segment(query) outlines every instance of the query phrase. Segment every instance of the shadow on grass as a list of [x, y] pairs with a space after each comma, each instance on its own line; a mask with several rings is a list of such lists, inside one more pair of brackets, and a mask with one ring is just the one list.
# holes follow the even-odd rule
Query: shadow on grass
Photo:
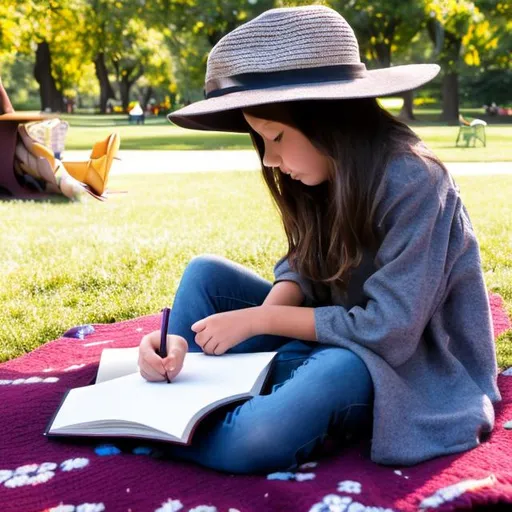
[[62, 195], [52, 194], [35, 194], [29, 197], [18, 197], [14, 196], [9, 193], [4, 189], [0, 188], [0, 202], [5, 203], [9, 203], [14, 201], [27, 202], [45, 203], [57, 205], [68, 205], [78, 201], [74, 201]]

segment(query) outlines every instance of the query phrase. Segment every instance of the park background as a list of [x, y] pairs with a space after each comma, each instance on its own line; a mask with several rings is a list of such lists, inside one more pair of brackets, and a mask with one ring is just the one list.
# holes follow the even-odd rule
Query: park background
[[[108, 187], [114, 192], [105, 203], [85, 198], [75, 203], [59, 197], [42, 201], [1, 201], [0, 270], [4, 282], [0, 292], [0, 361], [19, 356], [60, 335], [73, 325], [118, 321], [157, 312], [171, 301], [187, 262], [195, 255], [209, 252], [226, 256], [272, 280], [272, 265], [286, 251], [285, 239], [276, 211], [257, 172], [208, 172], [216, 153], [204, 153], [204, 173], [159, 173], [155, 150], [168, 150], [167, 158], [175, 158], [175, 151], [199, 150], [224, 151], [252, 149], [248, 135], [188, 131], [169, 124], [166, 113], [201, 98], [208, 50], [226, 33], [271, 7], [324, 3], [344, 15], [357, 32], [362, 59], [370, 69], [408, 63], [437, 62], [442, 72], [429, 84], [402, 97], [381, 99], [383, 105], [410, 125], [445, 162], [462, 162], [483, 167], [480, 175], [456, 177], [480, 242], [487, 287], [503, 296], [507, 310], [512, 316], [512, 174], [486, 174], [486, 162], [496, 162], [503, 169], [512, 169], [512, 65], [512, 4], [493, 0], [394, 0], [311, 2], [281, 2], [266, 0], [153, 0], [9, 0], [0, 4], [0, 75], [16, 110], [55, 111], [70, 124], [65, 151], [86, 150], [116, 129], [121, 135], [121, 158], [129, 159], [129, 150], [146, 151], [147, 161], [136, 174], [123, 173], [123, 160], [114, 164], [120, 172], [112, 173]], [[487, 146], [455, 147], [461, 113], [466, 119], [479, 118], [486, 121]], [[512, 366], [512, 330], [497, 340], [500, 367]], [[137, 100], [148, 111], [143, 125], [129, 125], [127, 112]]]

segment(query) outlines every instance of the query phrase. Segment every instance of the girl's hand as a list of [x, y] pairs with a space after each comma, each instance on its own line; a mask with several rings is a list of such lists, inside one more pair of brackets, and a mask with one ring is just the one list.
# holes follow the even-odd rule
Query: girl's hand
[[188, 350], [188, 345], [186, 341], [183, 337], [175, 335], [167, 335], [167, 358], [161, 358], [157, 352], [160, 348], [160, 330], [149, 333], [143, 337], [139, 347], [139, 356], [138, 363], [141, 375], [147, 380], [153, 382], [169, 380], [170, 381], [176, 377], [182, 369], [185, 357]]
[[196, 333], [195, 340], [205, 353], [209, 354], [218, 355], [224, 354], [228, 350], [245, 340], [257, 334], [258, 316], [259, 309], [255, 307], [231, 311], [215, 314], [207, 317], [194, 323], [190, 328]]

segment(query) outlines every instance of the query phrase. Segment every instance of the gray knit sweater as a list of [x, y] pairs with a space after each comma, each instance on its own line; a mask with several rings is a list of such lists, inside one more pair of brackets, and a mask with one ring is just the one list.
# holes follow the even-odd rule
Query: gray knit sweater
[[493, 402], [501, 400], [496, 382], [497, 368], [489, 304], [481, 268], [478, 244], [467, 213], [452, 179], [442, 167], [411, 156], [394, 159], [388, 166], [377, 195], [376, 225], [382, 236], [382, 242], [376, 254], [367, 254], [362, 263], [354, 272], [345, 296], [333, 296], [326, 302], [318, 301], [317, 286], [291, 270], [287, 260], [282, 258], [274, 268], [275, 282], [286, 280], [298, 282], [306, 297], [305, 305], [315, 306], [315, 327], [318, 342], [349, 348], [364, 360], [372, 376], [375, 394], [371, 459], [378, 463], [411, 465], [436, 456], [463, 451], [478, 446], [482, 435], [491, 431], [494, 423]]

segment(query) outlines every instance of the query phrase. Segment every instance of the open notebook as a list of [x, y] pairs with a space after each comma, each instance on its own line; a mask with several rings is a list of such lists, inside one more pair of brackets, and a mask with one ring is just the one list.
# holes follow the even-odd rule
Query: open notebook
[[267, 377], [275, 352], [264, 352], [244, 354], [225, 354], [221, 356], [209, 356], [202, 353], [187, 353], [182, 371], [171, 383], [161, 382], [155, 383], [147, 382], [140, 374], [137, 367], [138, 347], [121, 349], [105, 349], [102, 354], [95, 384], [70, 390], [67, 394], [45, 432], [49, 436], [76, 436], [133, 437], [167, 441], [182, 444], [190, 444], [192, 434], [198, 422], [210, 412], [223, 405], [259, 394]]

